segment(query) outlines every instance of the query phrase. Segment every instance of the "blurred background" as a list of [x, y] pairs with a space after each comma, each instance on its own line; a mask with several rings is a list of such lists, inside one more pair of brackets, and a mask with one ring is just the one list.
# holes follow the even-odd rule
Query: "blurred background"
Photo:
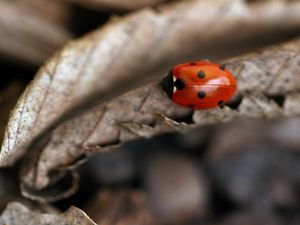
[[[94, 156], [78, 168], [81, 178], [78, 192], [70, 198], [53, 203], [51, 207], [63, 211], [73, 205], [82, 209], [98, 224], [108, 225], [119, 224], [125, 225], [174, 224], [249, 225], [268, 224], [272, 225], [283, 224], [300, 225], [300, 118], [286, 118], [268, 121], [243, 119], [229, 123], [201, 127], [182, 134], [171, 133], [158, 136], [148, 140], [141, 140], [128, 143], [114, 151]], [[104, 25], [109, 21], [148, 7], [156, 8], [161, 4], [172, 4], [179, 1], [147, 0], [52, 0], [0, 0], [0, 99], [0, 134], [2, 139], [9, 114], [26, 85], [32, 80], [39, 67], [43, 65], [53, 54], [71, 40], [78, 38]], [[263, 46], [274, 45], [296, 38], [300, 33], [300, 21], [298, 26], [292, 26], [283, 32], [264, 34], [258, 33], [242, 44], [229, 48], [225, 46], [218, 51], [206, 52], [198, 57], [219, 60], [253, 51]], [[8, 198], [0, 198], [1, 211], [8, 202], [23, 199], [20, 194], [17, 177], [13, 171], [0, 170], [1, 187], [0, 193]], [[248, 0], [246, 4], [268, 4], [277, 0]], [[29, 201], [32, 208], [43, 211], [39, 204]]]

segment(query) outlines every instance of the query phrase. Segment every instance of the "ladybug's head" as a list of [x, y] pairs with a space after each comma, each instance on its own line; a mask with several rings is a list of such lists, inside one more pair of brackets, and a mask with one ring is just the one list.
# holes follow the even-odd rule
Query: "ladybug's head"
[[161, 85], [163, 89], [170, 98], [172, 98], [174, 85], [173, 76], [173, 71], [171, 70], [167, 75], [161, 82], [160, 85]]

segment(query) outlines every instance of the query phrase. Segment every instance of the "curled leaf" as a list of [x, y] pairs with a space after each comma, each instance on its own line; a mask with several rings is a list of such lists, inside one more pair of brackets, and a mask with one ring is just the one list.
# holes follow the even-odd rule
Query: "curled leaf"
[[45, 61], [54, 51], [63, 45], [67, 40], [71, 39], [71, 34], [66, 30], [65, 23], [66, 19], [65, 18], [68, 13], [67, 8], [62, 5], [61, 3], [45, 1], [25, 0], [19, 0], [15, 1], [0, 1], [0, 55], [5, 58], [35, 65], [38, 65]]
[[[28, 87], [20, 99], [14, 111], [10, 120], [0, 155], [0, 164], [4, 166], [14, 163], [23, 153], [31, 140], [52, 122], [77, 103], [87, 101], [87, 97], [102, 90], [101, 94], [118, 91], [115, 84], [131, 78], [127, 85], [138, 79], [146, 80], [147, 75], [157, 74], [161, 75], [166, 68], [177, 62], [185, 60], [190, 57], [203, 57], [202, 52], [219, 53], [221, 46], [234, 47], [229, 43], [244, 43], [253, 37], [257, 36], [257, 30], [264, 31], [266, 36], [270, 34], [300, 27], [300, 16], [298, 12], [300, 3], [296, 1], [263, 1], [253, 5], [241, 0], [231, 1], [231, 5], [225, 0], [213, 2], [206, 0], [190, 0], [163, 7], [160, 12], [147, 9], [132, 14], [116, 21], [112, 21], [106, 26], [85, 37], [66, 46], [60, 53], [55, 55], [39, 72], [34, 80]], [[230, 35], [237, 29], [234, 36]], [[178, 14], [184, 15], [179, 19]]]
[[18, 172], [14, 169], [8, 168], [10, 169], [2, 169], [0, 172], [0, 211], [2, 212], [6, 207], [9, 202], [12, 202], [17, 201], [32, 209], [44, 212], [57, 212], [57, 209], [56, 209], [48, 204], [40, 203], [32, 201], [27, 198], [23, 197], [20, 192], [20, 189], [18, 179]]
[[[299, 41], [258, 53], [234, 59], [228, 63], [228, 67], [236, 75], [239, 82], [239, 91], [236, 98], [242, 99], [229, 108], [192, 112], [188, 109], [181, 108], [172, 103], [162, 91], [158, 84], [166, 68], [177, 62], [201, 56], [202, 52], [219, 53], [219, 47], [230, 46], [244, 43], [254, 37], [262, 36], [293, 29], [300, 27], [300, 3], [296, 1], [263, 1], [253, 4], [240, 0], [231, 1], [221, 0], [213, 2], [206, 0], [191, 0], [167, 5], [158, 11], [145, 9], [118, 20], [111, 21], [108, 25], [68, 45], [42, 68], [23, 94], [11, 117], [0, 154], [0, 166], [10, 166], [27, 151], [34, 153], [26, 156], [22, 178], [26, 185], [35, 189], [43, 189], [56, 180], [56, 176], [60, 175], [77, 160], [94, 151], [105, 151], [134, 138], [149, 137], [162, 132], [178, 130], [198, 124], [228, 120], [237, 116], [244, 116], [242, 112], [245, 107], [253, 107], [255, 116], [267, 116], [277, 108], [276, 116], [285, 114], [286, 109], [279, 104], [279, 109], [274, 106], [274, 95], [280, 95], [286, 98], [290, 93], [299, 91], [299, 78], [293, 75], [299, 70]], [[66, 113], [88, 110], [85, 103], [95, 101], [91, 96], [99, 98], [103, 102], [111, 99], [108, 103], [96, 105], [85, 113], [74, 118], [57, 127], [53, 132], [47, 132], [36, 146], [29, 144], [50, 127], [54, 129], [58, 121], [64, 121]], [[151, 84], [135, 89], [150, 78], [157, 81]], [[252, 98], [256, 101], [247, 101], [254, 89], [256, 93]], [[120, 94], [132, 89], [132, 91], [116, 98]], [[287, 77], [290, 82], [283, 82]], [[259, 114], [259, 110], [264, 112]]]
[[51, 214], [44, 214], [33, 212], [21, 204], [16, 202], [13, 202], [9, 204], [0, 217], [0, 224], [15, 225], [25, 225], [23, 224], [30, 225], [96, 225], [85, 213], [76, 207], [72, 207], [68, 209], [65, 213], [57, 215]]
[[0, 95], [0, 109], [1, 107], [0, 116], [0, 138], [1, 142], [4, 134], [5, 128], [9, 117], [9, 114], [12, 109], [17, 101], [20, 94], [21, 94], [22, 90], [24, 87], [18, 82], [13, 82], [9, 84], [8, 85], [4, 90], [1, 90]]
[[124, 10], [133, 10], [149, 6], [152, 6], [167, 0], [125, 0], [127, 1], [119, 0], [66, 0], [68, 1], [80, 4], [80, 5], [88, 7], [92, 7], [101, 10], [105, 9]]
[[[95, 151], [101, 152], [106, 151], [132, 139], [145, 138], [167, 131], [183, 131], [196, 125], [223, 122], [242, 117], [247, 118], [251, 117], [268, 119], [280, 117], [286, 115], [297, 115], [297, 106], [284, 101], [295, 95], [290, 93], [299, 93], [300, 77], [294, 75], [296, 71], [300, 71], [300, 40], [263, 51], [236, 58], [227, 62], [227, 66], [238, 78], [238, 91], [235, 102], [231, 103], [223, 108], [195, 111], [179, 107], [172, 102], [163, 92], [158, 84], [151, 84], [127, 93], [106, 103], [95, 107], [81, 116], [67, 122], [54, 130], [48, 141], [43, 147], [43, 151], [38, 157], [38, 162], [29, 166], [22, 175], [23, 180], [29, 185], [39, 189], [47, 186], [51, 180], [48, 175], [50, 171], [57, 172], [75, 163], [78, 158]], [[279, 96], [284, 99], [282, 103], [277, 100]], [[280, 68], [280, 72], [272, 67]], [[285, 82], [288, 77], [291, 82]], [[251, 89], [256, 91], [251, 93]], [[255, 82], [251, 83], [252, 78]]]

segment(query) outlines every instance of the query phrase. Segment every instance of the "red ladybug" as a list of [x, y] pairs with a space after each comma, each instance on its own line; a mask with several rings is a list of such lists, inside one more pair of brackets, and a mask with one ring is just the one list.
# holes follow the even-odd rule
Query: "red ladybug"
[[235, 93], [237, 84], [234, 76], [224, 67], [226, 66], [204, 61], [195, 62], [176, 65], [162, 81], [162, 85], [164, 90], [173, 101], [180, 105], [195, 109], [206, 109], [224, 105]]

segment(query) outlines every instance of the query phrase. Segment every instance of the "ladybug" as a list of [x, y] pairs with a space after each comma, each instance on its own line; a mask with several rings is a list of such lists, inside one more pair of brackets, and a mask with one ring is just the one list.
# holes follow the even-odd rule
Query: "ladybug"
[[176, 65], [161, 82], [163, 89], [174, 102], [180, 105], [194, 109], [206, 109], [224, 105], [234, 94], [236, 90], [237, 83], [233, 75], [225, 67], [225, 65], [221, 65], [205, 61], [197, 61], [199, 62], [194, 62]]

